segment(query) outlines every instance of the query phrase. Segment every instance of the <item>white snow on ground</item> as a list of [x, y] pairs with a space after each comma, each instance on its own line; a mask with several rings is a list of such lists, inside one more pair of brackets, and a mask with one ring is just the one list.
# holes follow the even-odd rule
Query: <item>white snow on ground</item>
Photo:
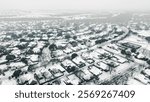
[[66, 53], [70, 53], [74, 51], [73, 50], [67, 47], [67, 49], [66, 47], [63, 51]]
[[150, 52], [149, 48], [150, 50], [149, 46], [148, 48], [141, 48], [137, 51], [141, 53], [143, 53], [138, 57], [144, 57], [142, 56], [149, 58], [150, 56]]
[[12, 80], [6, 79], [2, 81], [1, 85], [16, 85], [17, 84], [16, 81], [17, 80], [11, 79]]
[[148, 49], [146, 50], [150, 50], [150, 44], [146, 43], [144, 45], [143, 43], [143, 48]]
[[69, 80], [67, 80], [67, 82], [71, 82], [72, 84], [77, 85], [79, 84], [80, 80], [78, 77], [73, 74], [68, 76]]
[[144, 84], [132, 78], [129, 78], [127, 84], [130, 85], [144, 85]]
[[129, 42], [140, 45], [144, 48], [150, 50], [150, 44], [145, 40], [137, 36], [133, 35], [130, 36], [126, 38], [122, 41], [119, 42]]
[[84, 69], [82, 70], [85, 74], [84, 78], [87, 79], [89, 79], [94, 75], [87, 70], [88, 69]]
[[1, 58], [0, 56], [0, 63], [6, 62], [7, 60], [6, 61], [6, 56], [2, 56]]
[[4, 70], [7, 69], [7, 65], [3, 64], [4, 65], [0, 65], [0, 70]]
[[118, 73], [120, 73], [124, 72], [132, 66], [132, 63], [128, 64], [130, 63], [125, 63], [121, 65], [116, 68], [115, 67], [115, 71]]
[[144, 54], [140, 53], [137, 57], [138, 58], [144, 58], [145, 57]]
[[135, 75], [134, 74], [134, 78], [139, 81], [146, 85], [146, 83], [147, 85], [149, 81], [148, 78], [147, 78], [143, 75], [139, 73]]
[[93, 52], [97, 52], [101, 54], [105, 53], [109, 53], [103, 49], [97, 49]]
[[117, 48], [117, 50], [110, 48], [106, 46], [105, 46], [102, 48], [113, 53], [120, 54], [120, 52]]
[[102, 80], [108, 80], [112, 78], [113, 76], [120, 75], [125, 72], [130, 68], [135, 65], [132, 63], [128, 64], [130, 63], [125, 63], [115, 68], [111, 73], [109, 71], [108, 73], [104, 72], [99, 76], [99, 79]]
[[[146, 43], [146, 41], [139, 37], [135, 35], [130, 35], [130, 36], [124, 39], [123, 42], [134, 42], [139, 44], [142, 43], [140, 44]], [[120, 42], [122, 42], [121, 40]]]
[[138, 31], [138, 34], [142, 36], [149, 37], [150, 35], [150, 31], [149, 31], [141, 30], [143, 31]]
[[45, 71], [48, 70], [44, 68], [46, 67], [40, 67], [36, 69], [36, 73], [40, 73]]
[[98, 52], [94, 51], [91, 53], [90, 53], [92, 57], [92, 58], [96, 58], [99, 59], [98, 55], [100, 55]]
[[28, 71], [28, 66], [26, 66], [20, 69], [24, 72]]

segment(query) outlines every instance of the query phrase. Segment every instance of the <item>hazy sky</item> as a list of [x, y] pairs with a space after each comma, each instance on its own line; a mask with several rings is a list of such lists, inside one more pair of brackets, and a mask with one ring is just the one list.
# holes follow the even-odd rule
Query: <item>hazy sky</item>
[[121, 9], [128, 10], [132, 10], [136, 9], [141, 10], [150, 10], [150, 0], [0, 0], [0, 9], [27, 9], [25, 10], [32, 9], [74, 9], [81, 10], [79, 9], [85, 10], [89, 9], [94, 10], [99, 9], [99, 10], [103, 9], [110, 10], [108, 9], [117, 10], [123, 10]]

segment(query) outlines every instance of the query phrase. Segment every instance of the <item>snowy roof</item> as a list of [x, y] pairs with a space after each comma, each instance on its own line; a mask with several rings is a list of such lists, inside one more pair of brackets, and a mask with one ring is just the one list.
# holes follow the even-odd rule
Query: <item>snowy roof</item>
[[26, 80], [27, 81], [34, 79], [34, 75], [30, 73], [29, 74], [25, 74], [21, 76], [20, 75], [19, 81], [23, 82], [23, 84]]
[[30, 60], [34, 62], [37, 62], [38, 61], [38, 57], [40, 56], [36, 55], [34, 55], [34, 54], [30, 56]]
[[116, 58], [117, 56], [118, 61], [122, 63], [126, 62], [127, 60], [125, 58], [115, 55]]
[[97, 66], [105, 70], [108, 70], [109, 66], [106, 64], [102, 62], [99, 62], [95, 65], [99, 65]]
[[39, 53], [40, 52], [40, 48], [36, 47], [34, 48], [33, 49], [34, 54], [35, 53]]
[[71, 53], [73, 50], [67, 47], [67, 49], [66, 47], [63, 51], [66, 53]]
[[76, 75], [73, 74], [68, 76], [69, 80], [67, 80], [67, 82], [71, 82], [72, 84], [77, 85], [79, 84], [80, 80]]
[[85, 63], [85, 62], [81, 57], [77, 57], [73, 59], [74, 62], [78, 64], [81, 62]]
[[20, 55], [21, 54], [21, 50], [17, 49], [16, 49], [11, 52], [11, 53], [15, 55]]
[[35, 42], [30, 42], [28, 46], [29, 47], [35, 46], [37, 43]]
[[150, 76], [150, 69], [145, 69], [144, 71], [146, 74]]
[[56, 54], [55, 52], [56, 56], [60, 56], [64, 54], [65, 53], [61, 50], [54, 51], [56, 52]]
[[139, 58], [144, 58], [145, 56], [141, 53], [136, 57]]
[[61, 63], [65, 65], [66, 66], [70, 66], [68, 65], [75, 66], [75, 64], [70, 60], [66, 59], [66, 60]]
[[96, 49], [95, 52], [97, 52], [101, 54], [105, 53], [109, 53], [103, 49]]
[[14, 67], [22, 67], [27, 66], [22, 62], [13, 62], [9, 64], [11, 65], [9, 66]]
[[88, 69], [89, 71], [96, 75], [102, 74], [102, 71], [96, 67], [94, 66], [90, 66]]
[[53, 65], [49, 68], [52, 69], [58, 69], [63, 72], [64, 71], [66, 70], [61, 66], [62, 65], [56, 64], [54, 65]]

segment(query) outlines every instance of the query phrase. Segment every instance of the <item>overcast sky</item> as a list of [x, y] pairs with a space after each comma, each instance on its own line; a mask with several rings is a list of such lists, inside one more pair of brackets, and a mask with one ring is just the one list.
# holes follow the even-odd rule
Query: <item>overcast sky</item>
[[150, 0], [0, 0], [0, 9], [26, 9], [24, 10], [33, 9], [67, 9], [88, 10], [86, 9], [97, 10], [95, 9], [102, 10], [120, 10], [150, 10]]

